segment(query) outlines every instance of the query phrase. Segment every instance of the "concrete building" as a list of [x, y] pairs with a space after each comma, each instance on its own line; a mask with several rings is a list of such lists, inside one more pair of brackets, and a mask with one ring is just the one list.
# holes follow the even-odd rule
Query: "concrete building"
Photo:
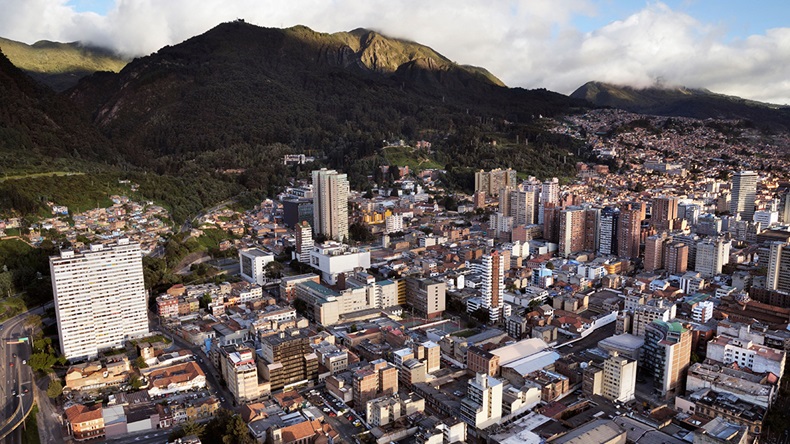
[[618, 256], [624, 258], [639, 258], [640, 248], [641, 223], [643, 219], [642, 214], [642, 210], [637, 207], [632, 209], [621, 209], [618, 221], [617, 244]]
[[554, 444], [579, 444], [583, 443], [610, 444], [626, 444], [627, 440], [627, 434], [625, 429], [621, 427], [611, 420], [597, 419], [574, 429], [558, 438], [551, 441]]
[[385, 395], [392, 395], [398, 393], [398, 369], [388, 362], [382, 359], [379, 359], [371, 362], [367, 366], [360, 368], [353, 372], [352, 380], [353, 386], [353, 399], [355, 408], [360, 409], [370, 400]]
[[634, 312], [632, 326], [632, 331], [635, 336], [644, 337], [648, 325], [657, 320], [667, 322], [671, 319], [675, 318], [676, 312], [676, 304], [667, 303], [661, 299], [655, 299], [650, 301], [650, 305], [640, 305], [635, 307]]
[[299, 384], [304, 384], [311, 380], [316, 380], [318, 373], [318, 358], [310, 344], [310, 340], [306, 331], [297, 329], [291, 329], [261, 338], [258, 354], [260, 358], [257, 364], [258, 369], [263, 379], [270, 382], [272, 391], [287, 389]]
[[128, 239], [120, 239], [117, 244], [103, 245], [91, 245], [90, 249], [81, 251], [62, 250], [59, 256], [53, 256], [49, 258], [56, 317], [62, 353], [69, 361], [95, 358], [101, 350], [122, 347], [128, 339], [147, 335], [149, 331], [147, 312], [147, 297], [143, 279], [142, 255], [139, 244], [129, 243]]
[[503, 296], [504, 292], [504, 275], [506, 266], [502, 253], [498, 251], [494, 251], [482, 257], [482, 285], [480, 297], [482, 308], [488, 309], [490, 321], [494, 322], [498, 320], [500, 316], [504, 302]]
[[296, 236], [295, 254], [296, 258], [299, 262], [309, 264], [310, 262], [310, 253], [312, 250], [314, 245], [312, 233], [312, 228], [308, 222], [304, 221], [297, 224], [295, 236]]
[[241, 404], [258, 400], [260, 397], [258, 378], [258, 374], [255, 362], [255, 354], [253, 350], [246, 347], [239, 347], [234, 351], [228, 352], [225, 356], [225, 361], [221, 367], [223, 371], [223, 377], [227, 384], [228, 389], [234, 397], [237, 403]]
[[673, 225], [678, 216], [678, 198], [670, 196], [658, 196], [652, 199], [652, 207], [650, 224], [658, 230], [671, 230], [675, 227]]
[[475, 173], [475, 192], [483, 191], [489, 196], [497, 197], [502, 189], [508, 187], [515, 188], [517, 185], [517, 172], [509, 168], [506, 171], [498, 168], [487, 172], [481, 169]]
[[741, 220], [752, 221], [755, 209], [755, 200], [758, 176], [756, 172], [750, 171], [741, 171], [734, 174], [732, 178], [732, 192], [730, 206], [730, 214], [734, 216], [740, 213]]
[[558, 254], [565, 257], [584, 250], [585, 217], [586, 213], [584, 209], [579, 207], [571, 207], [560, 211], [559, 218], [559, 247]]
[[691, 332], [684, 327], [678, 322], [667, 322], [657, 319], [647, 326], [645, 334], [645, 342], [643, 352], [643, 362], [642, 367], [653, 376], [655, 387], [661, 392], [662, 396], [667, 397], [675, 395], [684, 388], [684, 378], [690, 362], [691, 348]]
[[727, 365], [735, 363], [741, 368], [747, 368], [753, 372], [760, 374], [769, 372], [781, 378], [784, 371], [786, 352], [781, 350], [754, 343], [749, 337], [732, 337], [725, 335], [718, 335], [708, 342], [706, 358]]
[[248, 282], [263, 286], [267, 281], [265, 274], [265, 268], [267, 264], [275, 260], [273, 254], [257, 248], [244, 249], [239, 251], [240, 276]]
[[482, 430], [500, 422], [502, 416], [503, 384], [500, 380], [483, 373], [477, 373], [474, 379], [470, 379], [468, 384], [467, 395], [461, 402], [461, 419], [471, 426], [478, 430]]
[[617, 237], [618, 224], [620, 213], [619, 209], [612, 207], [606, 207], [600, 211], [600, 227], [598, 245], [598, 253], [605, 255], [617, 255], [618, 251], [617, 245], [618, 235]]
[[667, 242], [665, 246], [664, 256], [665, 258], [664, 262], [667, 273], [672, 274], [682, 274], [686, 272], [688, 268], [689, 248], [685, 243], [679, 242]]
[[602, 396], [612, 401], [617, 401], [625, 403], [635, 399], [635, 389], [637, 370], [637, 361], [621, 356], [616, 352], [611, 352], [609, 357], [604, 362], [603, 373]]
[[701, 242], [697, 243], [696, 259], [695, 264], [695, 271], [699, 272], [703, 278], [709, 278], [721, 274], [723, 266], [729, 262], [730, 246], [730, 241], [726, 241], [720, 238], [716, 239], [707, 238]]
[[535, 204], [536, 200], [535, 191], [526, 191], [514, 190], [509, 192], [509, 210], [508, 215], [512, 217], [514, 226], [529, 225], [536, 223], [537, 219], [537, 212]]
[[770, 252], [768, 266], [766, 285], [767, 289], [790, 293], [790, 250], [787, 243], [783, 242], [772, 242], [770, 245]]
[[316, 234], [324, 234], [326, 238], [345, 242], [348, 238], [348, 199], [350, 187], [346, 174], [341, 174], [334, 170], [321, 169], [312, 172], [313, 198], [313, 228]]
[[664, 256], [665, 244], [671, 241], [671, 237], [666, 234], [666, 232], [662, 232], [662, 233], [650, 236], [648, 236], [645, 243], [644, 268], [646, 272], [652, 272], [664, 268]]
[[365, 270], [369, 268], [371, 263], [370, 256], [370, 252], [354, 248], [347, 245], [332, 241], [328, 241], [322, 244], [315, 245], [310, 252], [310, 264], [321, 272], [321, 276], [324, 281], [332, 285], [336, 284], [339, 273], [348, 273], [355, 270]]
[[440, 280], [428, 278], [407, 277], [406, 282], [407, 301], [414, 309], [416, 314], [427, 319], [432, 319], [441, 317], [445, 309], [446, 289], [446, 283]]
[[404, 227], [404, 219], [402, 215], [398, 214], [393, 214], [385, 218], [385, 233], [390, 234], [400, 232], [402, 232]]

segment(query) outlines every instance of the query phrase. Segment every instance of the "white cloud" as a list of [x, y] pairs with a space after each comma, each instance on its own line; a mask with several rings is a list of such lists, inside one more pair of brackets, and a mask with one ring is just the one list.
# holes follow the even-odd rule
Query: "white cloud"
[[658, 78], [669, 84], [708, 88], [717, 92], [777, 103], [790, 103], [790, 84], [784, 68], [790, 65], [790, 28], [771, 29], [744, 39], [727, 41], [725, 28], [708, 24], [660, 3], [648, 3], [642, 10], [588, 33], [574, 29], [573, 18], [600, 14], [597, 0], [495, 0], [491, 3], [472, 0], [332, 0], [283, 1], [279, 0], [117, 0], [106, 16], [75, 12], [66, 0], [0, 0], [0, 36], [31, 43], [43, 39], [59, 41], [80, 41], [106, 46], [127, 55], [143, 55], [206, 31], [221, 22], [241, 18], [260, 26], [283, 27], [303, 24], [319, 31], [332, 32], [364, 27], [375, 29], [388, 35], [411, 39], [430, 46], [456, 62], [484, 66], [511, 86], [540, 87], [567, 93], [589, 80], [600, 80], [637, 86], [651, 86]]

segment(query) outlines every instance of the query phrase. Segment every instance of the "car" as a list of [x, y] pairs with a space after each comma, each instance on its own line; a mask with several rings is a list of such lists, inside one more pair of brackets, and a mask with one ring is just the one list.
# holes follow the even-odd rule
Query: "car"
[[17, 358], [17, 354], [15, 353], [13, 353], [12, 356], [12, 358]]
[[26, 360], [23, 359], [22, 362], [23, 365], [26, 364]]
[[332, 412], [330, 412], [329, 415], [331, 417], [336, 417], [337, 415], [336, 413]]
[[28, 393], [29, 391], [27, 387], [23, 387], [23, 393]]
[[224, 397], [220, 397], [220, 402], [224, 402], [223, 403], [225, 402], [225, 398]]
[[353, 424], [354, 426], [359, 427], [361, 426], [361, 422], [358, 420], [354, 421]]
[[348, 415], [347, 418], [348, 421], [350, 422], [354, 421], [354, 419], [352, 415]]
[[321, 410], [323, 410], [323, 412], [328, 413], [331, 411], [329, 408], [325, 407]]
[[9, 365], [11, 367], [15, 366], [14, 365], [14, 362], [10, 362]]

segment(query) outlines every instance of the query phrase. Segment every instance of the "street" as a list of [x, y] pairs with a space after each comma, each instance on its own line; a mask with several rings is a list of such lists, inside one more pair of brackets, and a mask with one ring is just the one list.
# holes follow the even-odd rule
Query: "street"
[[[25, 362], [30, 358], [31, 350], [29, 339], [22, 341], [27, 335], [24, 323], [26, 317], [30, 312], [26, 312], [4, 322], [0, 337], [0, 377], [3, 381], [0, 385], [0, 394], [2, 401], [3, 420], [0, 429], [0, 435], [5, 443], [16, 444], [21, 442], [20, 426], [32, 407], [34, 401], [32, 369]], [[43, 312], [43, 308], [39, 308], [31, 312]]]

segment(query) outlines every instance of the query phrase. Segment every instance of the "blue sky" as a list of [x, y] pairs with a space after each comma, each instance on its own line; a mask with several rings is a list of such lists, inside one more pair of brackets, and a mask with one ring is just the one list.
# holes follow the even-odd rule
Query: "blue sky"
[[143, 56], [206, 31], [222, 22], [243, 18], [249, 23], [269, 27], [285, 27], [301, 24], [321, 32], [347, 31], [360, 27], [371, 28], [389, 36], [409, 39], [429, 46], [457, 63], [483, 66], [510, 86], [544, 88], [568, 94], [591, 79], [646, 88], [660, 80], [669, 85], [707, 88], [716, 92], [781, 104], [790, 103], [790, 81], [785, 67], [790, 66], [790, 0], [659, 0], [642, 1], [610, 0], [171, 0], [0, 0], [0, 36], [32, 44], [43, 39], [64, 42], [79, 41], [111, 49], [127, 57]]

